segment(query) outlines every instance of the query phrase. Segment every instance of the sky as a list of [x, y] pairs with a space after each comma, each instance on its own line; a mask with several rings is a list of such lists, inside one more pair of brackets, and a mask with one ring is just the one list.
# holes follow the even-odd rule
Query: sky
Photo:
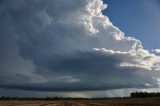
[[[136, 24], [130, 27], [129, 20], [123, 19], [124, 14], [130, 17], [126, 12], [120, 11], [114, 12], [120, 5], [116, 7], [116, 0], [112, 2], [108, 1], [104, 3], [102, 0], [33, 0], [1, 0], [0, 3], [0, 76], [0, 96], [22, 96], [24, 97], [28, 96], [35, 97], [58, 96], [71, 97], [102, 97], [125, 96], [129, 96], [129, 93], [136, 90], [143, 91], [159, 91], [160, 81], [160, 50], [157, 44], [151, 43], [153, 39], [158, 40], [158, 35], [153, 36], [145, 35], [136, 35], [145, 31], [146, 25], [137, 29]], [[154, 32], [152, 27], [146, 30], [148, 31], [153, 34], [159, 32]], [[132, 17], [134, 19], [138, 21], [137, 17]], [[125, 8], [129, 11], [130, 6]], [[133, 34], [131, 28], [135, 29]], [[122, 2], [124, 7], [126, 2]], [[119, 20], [115, 17], [121, 17]], [[137, 5], [133, 3], [131, 5]], [[111, 9], [112, 5], [114, 9]], [[158, 26], [153, 28], [158, 28]]]
[[160, 29], [159, 31], [160, 25], [160, 1], [158, 0], [118, 0], [104, 0], [104, 2], [108, 4], [108, 9], [104, 10], [103, 14], [107, 15], [115, 26], [119, 27], [121, 31], [125, 32], [127, 35], [128, 36], [132, 36], [140, 40], [143, 44], [144, 48], [149, 49], [153, 49], [160, 48], [160, 41], [159, 43], [160, 35]]

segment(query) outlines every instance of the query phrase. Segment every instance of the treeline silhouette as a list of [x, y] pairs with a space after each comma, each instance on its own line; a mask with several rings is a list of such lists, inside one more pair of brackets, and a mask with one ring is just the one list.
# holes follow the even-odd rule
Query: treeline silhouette
[[130, 97], [133, 98], [147, 98], [156, 97], [160, 97], [160, 93], [158, 92], [149, 92], [151, 93], [147, 92], [134, 92], [130, 94]]
[[132, 92], [134, 93], [130, 93], [130, 97], [111, 97], [97, 98], [90, 98], [76, 97], [78, 98], [74, 97], [46, 97], [42, 98], [36, 97], [16, 97], [2, 96], [1, 95], [0, 100], [49, 100], [47, 101], [56, 100], [98, 100], [113, 99], [120, 99], [135, 98], [147, 98], [156, 97], [160, 97], [160, 93], [158, 92], [150, 92], [152, 93], [146, 92]]
[[12, 97], [6, 96], [2, 96], [1, 95], [0, 100], [50, 100], [48, 101], [53, 100], [77, 100], [88, 99], [86, 98], [79, 98], [65, 97], [46, 97], [42, 98], [36, 97]]
[[90, 98], [76, 97], [78, 98], [74, 97], [47, 97], [43, 98], [33, 97], [12, 97], [2, 96], [1, 95], [0, 100], [41, 100], [50, 101], [54, 100], [52, 101], [57, 100], [98, 100], [113, 99], [124, 99], [129, 97], [114, 97], [110, 98], [112, 97], [108, 98], [110, 97], [96, 98]]

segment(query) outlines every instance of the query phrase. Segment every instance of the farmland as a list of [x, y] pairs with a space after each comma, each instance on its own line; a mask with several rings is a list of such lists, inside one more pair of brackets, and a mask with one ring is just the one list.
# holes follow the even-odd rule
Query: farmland
[[0, 106], [160, 106], [160, 98], [127, 98], [123, 99], [103, 99], [99, 100], [101, 99], [94, 100], [96, 99], [90, 100], [51, 100], [53, 101], [49, 100], [0, 100]]

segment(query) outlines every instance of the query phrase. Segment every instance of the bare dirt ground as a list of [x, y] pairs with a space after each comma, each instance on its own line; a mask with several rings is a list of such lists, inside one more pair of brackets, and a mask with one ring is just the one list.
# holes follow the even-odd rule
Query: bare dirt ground
[[0, 102], [0, 106], [160, 106], [160, 98], [145, 98], [147, 99], [139, 98], [140, 99], [133, 98], [135, 99], [131, 98], [127, 98], [129, 99], [114, 99], [98, 100], [65, 100], [61, 101], [63, 100], [55, 101], [47, 101], [31, 100], [1, 100]]

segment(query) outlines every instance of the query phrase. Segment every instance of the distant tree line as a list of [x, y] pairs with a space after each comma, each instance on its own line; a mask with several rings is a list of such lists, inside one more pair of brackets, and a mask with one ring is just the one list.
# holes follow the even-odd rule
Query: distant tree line
[[1, 95], [0, 100], [49, 100], [47, 101], [54, 100], [77, 100], [88, 99], [86, 98], [79, 98], [65, 97], [46, 97], [42, 98], [36, 97], [12, 97], [6, 96], [2, 96]]
[[131, 98], [147, 98], [156, 97], [160, 97], [160, 93], [158, 92], [149, 92], [151, 93], [147, 92], [134, 92], [130, 94]]
[[[90, 98], [76, 97], [46, 97], [42, 98], [36, 97], [11, 97], [7, 96], [9, 97], [5, 96], [1, 96], [0, 99], [1, 100], [49, 100], [47, 101], [56, 100], [98, 100], [113, 99], [126, 99], [130, 97], [115, 97], [109, 98], [110, 97], [98, 98]], [[158, 92], [150, 92], [152, 93], [146, 92], [134, 92], [130, 94], [131, 99], [132, 98], [147, 98], [156, 97], [160, 97], [160, 93]]]
[[34, 97], [12, 97], [2, 96], [1, 95], [0, 100], [43, 100], [47, 101], [60, 100], [98, 100], [113, 99], [124, 99], [129, 97], [116, 97], [108, 98], [110, 97], [96, 98], [90, 98], [76, 97], [46, 97], [42, 98]]

